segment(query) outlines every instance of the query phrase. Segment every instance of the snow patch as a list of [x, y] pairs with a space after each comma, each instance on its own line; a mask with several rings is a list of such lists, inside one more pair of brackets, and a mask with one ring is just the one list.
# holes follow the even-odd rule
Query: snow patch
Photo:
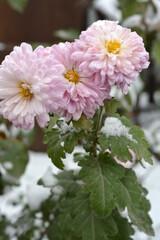
[[28, 200], [28, 204], [31, 210], [33, 211], [38, 209], [43, 201], [44, 201], [49, 197], [50, 193], [50, 189], [45, 188], [41, 186], [35, 185], [29, 185], [26, 194], [28, 196], [26, 196]]
[[108, 16], [113, 20], [117, 20], [120, 21], [122, 18], [122, 14], [120, 8], [119, 10], [119, 5], [118, 0], [94, 0], [93, 2], [93, 6], [100, 11]]
[[53, 169], [49, 166], [43, 176], [42, 179], [43, 182], [46, 187], [51, 187], [57, 184], [57, 180], [54, 176], [52, 170]]
[[60, 123], [61, 131], [62, 134], [64, 134], [68, 132], [72, 132], [75, 131], [75, 130], [73, 126], [72, 122], [68, 125], [67, 123], [63, 121], [63, 122]]
[[11, 162], [7, 161], [6, 162], [5, 161], [3, 165], [5, 169], [9, 170], [13, 168], [13, 164]]
[[0, 124], [0, 132], [3, 132], [8, 138], [10, 135], [10, 134], [5, 124]]
[[[148, 26], [149, 30], [158, 30], [160, 26], [160, 1], [158, 0], [153, 0], [153, 4], [152, 5], [150, 4], [147, 9], [145, 16], [145, 21]], [[156, 13], [155, 11], [156, 8]], [[154, 8], [153, 6], [154, 4]]]
[[142, 17], [143, 16], [139, 14], [135, 14], [133, 15], [128, 17], [124, 20], [122, 24], [124, 26], [122, 27], [127, 27], [131, 28], [136, 27], [140, 27], [142, 30], [144, 27], [142, 23], [142, 19], [143, 21]]
[[111, 117], [107, 117], [109, 118], [106, 118], [104, 126], [101, 128], [101, 132], [106, 135], [106, 137], [112, 136], [116, 136], [121, 137], [119, 136], [124, 136], [130, 140], [136, 143], [138, 142], [134, 139], [133, 138], [131, 134], [129, 134], [129, 132], [130, 128], [128, 128], [122, 124], [122, 122], [117, 118]]

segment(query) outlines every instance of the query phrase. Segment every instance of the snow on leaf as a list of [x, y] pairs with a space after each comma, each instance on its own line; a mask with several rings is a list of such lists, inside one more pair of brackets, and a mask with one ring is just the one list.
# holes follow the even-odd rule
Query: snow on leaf
[[110, 118], [109, 119], [114, 123], [112, 124], [108, 124], [109, 120], [106, 120], [106, 123], [104, 127], [102, 127], [101, 132], [99, 138], [99, 142], [102, 149], [104, 151], [108, 149], [110, 150], [113, 157], [115, 157], [116, 156], [118, 160], [123, 162], [127, 162], [128, 160], [132, 162], [132, 156], [129, 150], [130, 148], [136, 154], [136, 158], [140, 161], [143, 159], [147, 162], [151, 164], [152, 164], [151, 154], [148, 150], [149, 146], [145, 138], [144, 132], [143, 131], [140, 127], [136, 126], [132, 126], [131, 122], [126, 118], [124, 117], [120, 117], [112, 118], [114, 117]]
[[70, 153], [72, 153], [74, 149], [74, 147], [78, 144], [78, 140], [81, 139], [81, 138], [83, 134], [82, 132], [72, 131], [65, 131], [65, 132], [60, 129], [53, 128], [52, 130], [47, 132], [44, 138], [43, 144], [48, 144], [47, 151], [49, 157], [51, 158], [54, 165], [60, 169], [64, 169], [64, 165], [62, 159], [64, 159], [66, 156], [65, 152]]

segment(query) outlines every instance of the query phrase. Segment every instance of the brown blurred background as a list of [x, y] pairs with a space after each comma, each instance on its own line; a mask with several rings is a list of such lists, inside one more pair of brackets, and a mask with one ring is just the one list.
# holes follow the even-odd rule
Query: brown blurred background
[[51, 44], [59, 40], [54, 36], [54, 31], [61, 29], [74, 28], [81, 31], [84, 27], [85, 21], [85, 8], [88, 1], [76, 0], [29, 0], [28, 4], [22, 13], [15, 10], [6, 2], [0, 3], [0, 40], [1, 44], [0, 49], [0, 61], [4, 60], [4, 56], [12, 50], [13, 46], [18, 45], [23, 41], [28, 42], [34, 42], [49, 43]]

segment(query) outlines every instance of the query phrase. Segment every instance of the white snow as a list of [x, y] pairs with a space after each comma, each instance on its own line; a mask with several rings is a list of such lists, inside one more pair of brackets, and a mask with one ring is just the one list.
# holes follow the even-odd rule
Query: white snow
[[[22, 208], [23, 208], [24, 204], [28, 203], [31, 210], [36, 210], [44, 200], [48, 198], [50, 192], [50, 188], [44, 188], [43, 186], [37, 185], [38, 180], [42, 178], [46, 185], [50, 185], [53, 184], [54, 178], [53, 174], [56, 174], [61, 171], [56, 167], [55, 167], [46, 153], [29, 152], [29, 156], [30, 160], [23, 175], [20, 179], [20, 186], [13, 187], [3, 195], [0, 195], [0, 214], [5, 214], [6, 216], [14, 221], [21, 212]], [[73, 155], [76, 152], [84, 152], [84, 150], [78, 147], [72, 154], [67, 154], [67, 158], [64, 160], [65, 168], [66, 170], [73, 169], [78, 171], [80, 168], [77, 164], [73, 162]], [[22, 204], [20, 205], [13, 206], [11, 202], [16, 202], [22, 196]], [[55, 190], [57, 194], [61, 191], [59, 186]], [[56, 179], [54, 183], [56, 185]]]
[[28, 185], [26, 188], [27, 191], [26, 195], [28, 204], [29, 204], [30, 209], [34, 211], [35, 210], [36, 210], [40, 207], [41, 203], [49, 197], [50, 193], [50, 189], [48, 189], [38, 185]]
[[160, 153], [160, 120], [154, 119], [156, 120], [151, 122], [151, 123], [144, 127], [144, 129], [145, 135], [148, 141], [154, 152], [159, 153]]
[[76, 130], [74, 128], [72, 123], [71, 121], [69, 125], [64, 121], [63, 120], [60, 124], [61, 129], [61, 133], [64, 134], [67, 132], [71, 132]]
[[149, 213], [153, 222], [153, 227], [155, 231], [155, 237], [147, 237], [147, 235], [141, 232], [137, 231], [135, 235], [134, 240], [159, 240], [160, 238], [160, 217], [159, 219], [160, 213], [160, 183], [159, 179], [160, 173], [160, 166], [159, 161], [158, 161], [154, 158], [153, 157], [154, 162], [153, 166], [146, 163], [145, 162], [146, 167], [145, 165], [146, 168], [142, 168], [139, 164], [136, 165], [134, 169], [136, 171], [139, 181], [148, 191], [148, 193], [147, 198], [150, 200], [151, 204], [151, 209]]
[[[56, 167], [54, 167], [51, 161], [47, 156], [45, 153], [40, 153], [30, 152], [31, 153], [29, 155], [30, 159], [25, 172], [23, 175], [20, 179], [20, 186], [16, 186], [11, 188], [10, 191], [6, 192], [5, 194], [0, 196], [0, 213], [5, 214], [11, 219], [14, 221], [15, 220], [17, 215], [19, 215], [25, 203], [28, 203], [31, 209], [37, 209], [41, 203], [43, 201], [48, 197], [49, 193], [49, 189], [46, 188], [46, 189], [42, 186], [37, 185], [37, 181], [43, 176], [47, 168], [50, 166], [55, 174], [59, 171]], [[13, 202], [17, 201], [22, 195], [23, 198], [22, 205], [13, 206], [12, 203]]]
[[49, 166], [44, 174], [42, 178], [42, 181], [46, 187], [51, 187], [55, 185], [56, 185], [57, 181], [58, 180], [54, 177], [52, 168]]
[[133, 138], [131, 134], [129, 134], [129, 131], [130, 129], [123, 125], [121, 121], [117, 118], [111, 117], [107, 117], [109, 118], [106, 118], [104, 125], [101, 129], [101, 132], [106, 135], [106, 137], [112, 136], [116, 136], [121, 137], [119, 136], [124, 136], [130, 140], [136, 143], [137, 141], [134, 139]]
[[8, 138], [10, 135], [10, 134], [5, 124], [0, 124], [0, 132], [3, 132]]
[[8, 170], [12, 169], [13, 168], [13, 164], [11, 162], [7, 161], [3, 163], [4, 168]]
[[144, 28], [143, 24], [142, 23], [142, 19], [143, 21], [142, 15], [138, 14], [134, 14], [134, 15], [127, 17], [122, 23], [123, 27], [130, 27], [128, 28], [138, 27], [142, 29]]
[[158, 30], [160, 27], [160, 0], [152, 0], [154, 5], [156, 9], [156, 12], [155, 12], [153, 7], [150, 3], [149, 5], [146, 12], [145, 17], [145, 22], [147, 25], [150, 31], [151, 30]]
[[122, 17], [122, 15], [121, 11], [118, 7], [118, 0], [94, 0], [93, 2], [93, 6], [100, 11], [110, 17], [111, 20], [116, 20], [120, 21]]

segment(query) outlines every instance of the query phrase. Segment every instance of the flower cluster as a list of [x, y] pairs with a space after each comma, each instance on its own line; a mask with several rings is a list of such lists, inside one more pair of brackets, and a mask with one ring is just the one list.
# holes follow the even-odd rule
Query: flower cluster
[[130, 29], [122, 28], [117, 22], [107, 21], [98, 21], [91, 25], [87, 30], [82, 32], [79, 39], [72, 43], [67, 42], [45, 48], [40, 46], [33, 51], [30, 44], [22, 43], [20, 47], [15, 47], [13, 51], [5, 58], [0, 67], [0, 111], [4, 118], [12, 122], [16, 127], [20, 127], [26, 129], [30, 129], [34, 127], [35, 117], [41, 127], [47, 126], [49, 119], [49, 113], [57, 113], [65, 117], [68, 122], [71, 118], [77, 120], [81, 117], [82, 113], [91, 118], [98, 107], [103, 105], [103, 101], [110, 98], [111, 87], [116, 84], [126, 94], [128, 90], [128, 86], [134, 81], [141, 70], [148, 67], [148, 54], [145, 50], [142, 38], [138, 36], [135, 32], [131, 32]]

